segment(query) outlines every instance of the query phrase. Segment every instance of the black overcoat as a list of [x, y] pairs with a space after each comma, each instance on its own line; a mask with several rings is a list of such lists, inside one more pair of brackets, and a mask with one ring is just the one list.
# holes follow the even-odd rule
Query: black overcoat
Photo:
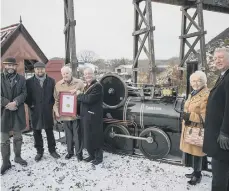
[[205, 153], [209, 156], [219, 160], [225, 160], [229, 161], [229, 151], [224, 150], [219, 147], [221, 146], [217, 143], [217, 139], [219, 135], [220, 131], [221, 131], [226, 134], [229, 135], [229, 71], [228, 69], [222, 78], [222, 79], [218, 80], [213, 88], [210, 92], [209, 96], [206, 110], [205, 127], [205, 129], [203, 151]]
[[81, 128], [83, 129], [84, 139], [84, 147], [87, 149], [98, 149], [102, 147], [103, 145], [103, 88], [101, 84], [95, 80], [94, 80], [88, 88], [87, 86], [84, 92], [84, 93], [77, 96], [77, 100], [81, 103], [80, 109], [81, 123]]
[[[54, 98], [53, 96], [55, 84], [55, 80], [52, 78], [48, 76], [47, 75], [45, 80], [44, 81], [43, 86], [42, 88], [38, 80], [35, 76], [33, 76], [26, 81], [27, 91], [27, 96], [26, 103], [29, 107], [31, 112], [32, 124], [33, 129], [39, 130], [42, 129], [52, 129], [53, 127], [53, 112]], [[42, 120], [42, 125], [37, 125], [39, 120]]]
[[[1, 76], [1, 132], [8, 132], [12, 130], [16, 131], [20, 131], [26, 128], [26, 123], [25, 112], [24, 103], [27, 95], [26, 86], [26, 81], [24, 77], [16, 73], [16, 77], [14, 79], [11, 88], [10, 82], [4, 73], [2, 73]], [[18, 105], [17, 107], [18, 109], [14, 111], [11, 111], [7, 109], [5, 109], [5, 106], [10, 102], [14, 102], [12, 101], [16, 101]]]

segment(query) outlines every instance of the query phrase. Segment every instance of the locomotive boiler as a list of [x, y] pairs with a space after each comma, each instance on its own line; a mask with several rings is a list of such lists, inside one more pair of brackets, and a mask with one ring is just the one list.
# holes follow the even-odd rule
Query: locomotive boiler
[[177, 96], [178, 88], [171, 86], [155, 86], [148, 84], [132, 84], [132, 86], [126, 84], [119, 76], [112, 74], [107, 74], [101, 78], [100, 83], [102, 84], [104, 92], [104, 131], [105, 147], [110, 150], [127, 152], [132, 154], [141, 152], [145, 156], [150, 159], [155, 159], [172, 160], [176, 161], [182, 158], [182, 153], [179, 149], [180, 136], [181, 132], [181, 121], [182, 121], [180, 112], [182, 112], [185, 99]]

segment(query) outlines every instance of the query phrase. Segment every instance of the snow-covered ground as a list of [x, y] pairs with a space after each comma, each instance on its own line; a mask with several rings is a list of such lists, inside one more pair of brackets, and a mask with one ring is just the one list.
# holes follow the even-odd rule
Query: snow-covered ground
[[[129, 156], [118, 155], [105, 152], [104, 155], [104, 162], [101, 164], [95, 167], [89, 163], [77, 161], [76, 156], [69, 160], [64, 159], [66, 152], [66, 146], [58, 142], [57, 147], [60, 154], [61, 158], [57, 160], [53, 159], [49, 154], [47, 150], [47, 143], [45, 139], [45, 153], [43, 159], [38, 163], [34, 161], [36, 151], [33, 146], [33, 136], [23, 135], [24, 143], [22, 151], [23, 158], [27, 160], [29, 166], [23, 167], [13, 162], [13, 150], [12, 152], [11, 159], [13, 167], [5, 175], [1, 176], [1, 191], [6, 191], [10, 190], [19, 191], [28, 191], [32, 190], [47, 191], [58, 191], [62, 190], [71, 191], [103, 191], [107, 190], [118, 191], [181, 191], [189, 190], [194, 191], [209, 191], [211, 186], [211, 173], [207, 172], [203, 172], [203, 178], [201, 183], [195, 186], [191, 186], [187, 184], [187, 180], [184, 176], [185, 173], [191, 172], [191, 169], [183, 167], [151, 161], [142, 157], [138, 158]], [[85, 158], [88, 153], [85, 152]], [[54, 135], [58, 138], [57, 134]]]

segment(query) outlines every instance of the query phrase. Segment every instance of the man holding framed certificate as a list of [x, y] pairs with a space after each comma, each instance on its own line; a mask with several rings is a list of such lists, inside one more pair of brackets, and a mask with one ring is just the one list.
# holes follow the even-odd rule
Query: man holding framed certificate
[[75, 147], [75, 153], [77, 156], [78, 160], [82, 161], [82, 142], [80, 138], [81, 138], [81, 134], [79, 126], [79, 110], [77, 110], [77, 99], [76, 101], [77, 92], [82, 92], [84, 88], [84, 85], [82, 80], [72, 77], [72, 71], [70, 67], [66, 66], [62, 67], [61, 72], [63, 79], [56, 83], [54, 93], [55, 103], [53, 108], [55, 115], [58, 120], [63, 121], [65, 132], [66, 137], [67, 149], [68, 154], [64, 157], [69, 160], [74, 154], [74, 145]]

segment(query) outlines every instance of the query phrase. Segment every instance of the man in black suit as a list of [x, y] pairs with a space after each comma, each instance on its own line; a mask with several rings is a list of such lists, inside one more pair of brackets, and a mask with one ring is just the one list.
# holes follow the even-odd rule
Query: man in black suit
[[203, 148], [203, 152], [212, 158], [212, 172], [213, 176], [212, 185], [212, 191], [229, 191], [229, 185], [228, 183], [229, 179], [229, 49], [225, 48], [215, 49], [214, 60], [216, 68], [220, 71], [220, 75], [215, 85], [212, 89], [209, 96], [206, 112], [205, 125], [204, 143]]

